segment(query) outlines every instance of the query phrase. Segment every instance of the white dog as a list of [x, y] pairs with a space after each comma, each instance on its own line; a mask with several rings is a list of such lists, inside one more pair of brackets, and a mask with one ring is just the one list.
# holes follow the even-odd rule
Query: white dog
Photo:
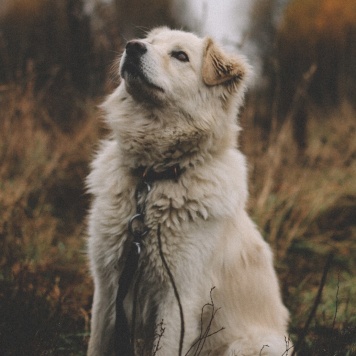
[[[121, 84], [103, 105], [106, 119], [112, 130], [112, 137], [102, 143], [87, 181], [90, 193], [94, 196], [89, 218], [89, 257], [95, 285], [91, 330], [88, 355], [96, 356], [118, 354], [153, 355], [286, 355], [288, 346], [288, 312], [282, 303], [271, 251], [246, 212], [245, 205], [248, 194], [245, 157], [237, 149], [238, 111], [243, 101], [246, 78], [250, 69], [242, 58], [226, 54], [209, 38], [202, 39], [190, 33], [164, 28], [158, 28], [150, 32], [145, 39], [128, 42], [120, 63]], [[136, 271], [128, 283], [129, 289], [123, 304], [129, 330], [126, 342], [133, 345], [130, 352], [115, 350], [115, 341], [119, 335], [115, 331], [117, 285], [131, 250], [136, 228], [127, 224], [139, 209], [140, 228], [149, 232], [139, 240], [141, 250]]]

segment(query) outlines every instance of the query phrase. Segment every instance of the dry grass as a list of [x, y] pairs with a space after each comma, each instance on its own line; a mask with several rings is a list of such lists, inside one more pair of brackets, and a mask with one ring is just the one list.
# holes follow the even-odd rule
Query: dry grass
[[[82, 115], [66, 130], [51, 119], [42, 102], [44, 97], [34, 92], [31, 79], [25, 87], [11, 86], [2, 87], [0, 93], [1, 118], [0, 125], [0, 237], [0, 355], [84, 355], [87, 340], [92, 288], [87, 272], [84, 252], [85, 214], [89, 199], [84, 192], [83, 182], [91, 155], [102, 130], [93, 101], [78, 102]], [[265, 237], [271, 244], [277, 256], [277, 267], [281, 278], [284, 297], [292, 312], [292, 337], [296, 339], [306, 320], [317, 291], [327, 255], [332, 251], [335, 257], [325, 285], [324, 292], [307, 336], [302, 345], [303, 354], [324, 355], [351, 355], [355, 347], [353, 336], [356, 328], [355, 279], [355, 195], [356, 189], [353, 177], [355, 172], [355, 113], [347, 104], [327, 116], [316, 110], [309, 112], [308, 145], [302, 156], [293, 142], [290, 123], [286, 122], [280, 130], [273, 131], [267, 139], [259, 126], [253, 125], [254, 107], [250, 102], [245, 109], [243, 116], [242, 148], [249, 158], [251, 198], [249, 208]]]
[[347, 103], [327, 115], [318, 109], [310, 110], [308, 121], [308, 144], [305, 152], [301, 153], [294, 142], [291, 122], [286, 121], [280, 130], [271, 131], [269, 139], [264, 139], [265, 134], [256, 127], [250, 124], [253, 120], [254, 108], [248, 104], [243, 120], [244, 127], [242, 149], [250, 158], [250, 181], [251, 197], [249, 207], [252, 214], [266, 239], [275, 251], [277, 267], [282, 281], [283, 294], [292, 314], [292, 332], [295, 340], [306, 320], [319, 286], [327, 256], [332, 253], [334, 257], [326, 282], [322, 298], [319, 304], [307, 338], [302, 344], [302, 354], [325, 355], [350, 355], [355, 352], [356, 310], [355, 290], [356, 244], [355, 238], [356, 204], [355, 158], [356, 150], [355, 134], [356, 130], [355, 121], [356, 112]]
[[[98, 134], [95, 119], [90, 117], [86, 121], [78, 119], [78, 123], [73, 123], [73, 131], [69, 134], [62, 131], [60, 127], [53, 122], [37, 100], [29, 83], [26, 88], [12, 87], [6, 87], [1, 96], [3, 107], [0, 134], [0, 159], [2, 163], [0, 168], [1, 186], [1, 203], [2, 209], [1, 234], [15, 240], [11, 248], [7, 245], [8, 250], [3, 263], [8, 266], [12, 255], [14, 260], [23, 257], [30, 262], [40, 257], [41, 263], [51, 260], [58, 255], [56, 250], [53, 257], [51, 251], [51, 246], [56, 245], [63, 238], [69, 239], [68, 233], [78, 239], [81, 232], [77, 224], [83, 218], [83, 203], [77, 200], [84, 192], [81, 180], [85, 175], [87, 170], [87, 160]], [[65, 222], [61, 220], [62, 216], [68, 218]], [[34, 244], [38, 247], [33, 249]], [[74, 195], [70, 195], [71, 190]]]
[[34, 94], [31, 80], [26, 87], [10, 86], [3, 87], [0, 93], [0, 104], [2, 108], [0, 126], [0, 205], [1, 209], [0, 226], [0, 316], [0, 354], [5, 355], [53, 354], [47, 350], [57, 350], [60, 344], [69, 342], [67, 334], [87, 332], [88, 314], [92, 288], [86, 274], [83, 237], [85, 228], [83, 219], [89, 198], [84, 195], [83, 180], [88, 171], [87, 162], [100, 131], [93, 103], [87, 103], [87, 111], [84, 118], [78, 118], [70, 133], [65, 133], [49, 116], [38, 96]]
[[[309, 145], [303, 154], [299, 152], [293, 141], [291, 123], [287, 120], [278, 132], [272, 132], [268, 143], [264, 140], [256, 127], [248, 127], [243, 134], [243, 149], [250, 158], [251, 174], [250, 184], [252, 196], [250, 202], [251, 211], [255, 217], [258, 224], [265, 233], [265, 237], [272, 245], [280, 258], [285, 258], [286, 254], [292, 243], [299, 239], [303, 239], [311, 230], [314, 224], [331, 209], [344, 201], [349, 200], [351, 205], [356, 189], [356, 183], [354, 179], [355, 168], [354, 157], [356, 152], [355, 129], [355, 113], [350, 109], [346, 110], [339, 109], [330, 117], [325, 117], [319, 112], [311, 116], [308, 121]], [[347, 232], [331, 230], [327, 238]], [[244, 117], [246, 126], [250, 118]], [[345, 221], [346, 225], [352, 221]]]

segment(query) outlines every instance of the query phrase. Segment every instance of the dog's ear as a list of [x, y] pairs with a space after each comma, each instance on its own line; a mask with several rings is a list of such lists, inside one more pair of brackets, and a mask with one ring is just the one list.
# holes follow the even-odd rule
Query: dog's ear
[[234, 82], [236, 83], [242, 80], [245, 76], [247, 72], [247, 67], [243, 61], [238, 58], [233, 57], [226, 54], [217, 46], [211, 38], [207, 38], [205, 41], [205, 48], [203, 57], [202, 76], [203, 80], [206, 85], [212, 86], [217, 85], [228, 82]]

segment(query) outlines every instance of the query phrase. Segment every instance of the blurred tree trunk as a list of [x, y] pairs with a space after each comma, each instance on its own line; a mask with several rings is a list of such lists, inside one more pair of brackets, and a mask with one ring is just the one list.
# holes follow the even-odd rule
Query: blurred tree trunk
[[171, 10], [172, 4], [171, 0], [150, 0], [146, 1], [140, 0], [115, 0], [116, 11], [118, 15], [120, 30], [125, 39], [127, 39], [138, 36], [154, 27], [166, 25], [167, 26], [174, 26], [175, 22], [174, 23], [172, 12]]
[[83, 7], [83, 0], [68, 0], [67, 5], [67, 14], [70, 37], [69, 50], [70, 55], [69, 70], [72, 76], [72, 79], [76, 86], [82, 91], [88, 88], [90, 75], [90, 68], [91, 56], [87, 55], [91, 53], [91, 35], [89, 18], [84, 14]]
[[[268, 108], [260, 119], [265, 128], [269, 129], [281, 124], [286, 118], [293, 118], [293, 130], [294, 138], [301, 152], [306, 145], [307, 107], [309, 102], [328, 108], [338, 106], [345, 100], [355, 104], [356, 62], [356, 0], [345, 0], [341, 2], [337, 0], [294, 0], [284, 1], [286, 4], [281, 21], [275, 21], [275, 14], [283, 0], [255, 0], [253, 11], [251, 16], [250, 37], [257, 47], [262, 63], [263, 78], [266, 85], [264, 89], [267, 93], [262, 104]], [[302, 96], [298, 94], [299, 88], [304, 87], [304, 76], [312, 67], [316, 69]], [[295, 97], [299, 98], [299, 105], [294, 106]]]

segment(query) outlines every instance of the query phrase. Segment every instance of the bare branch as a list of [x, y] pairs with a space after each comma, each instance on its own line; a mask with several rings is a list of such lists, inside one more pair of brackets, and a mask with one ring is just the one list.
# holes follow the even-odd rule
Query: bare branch
[[334, 257], [334, 253], [330, 253], [328, 257], [324, 268], [322, 277], [316, 297], [314, 303], [304, 327], [301, 332], [299, 336], [298, 340], [292, 353], [292, 356], [295, 356], [297, 350], [299, 349], [303, 342], [305, 338], [309, 328], [310, 324], [316, 313], [317, 308], [321, 302], [322, 292], [325, 285], [327, 275], [332, 263]]
[[[210, 332], [211, 327], [213, 321], [216, 314], [220, 309], [220, 308], [215, 309], [215, 306], [212, 295], [212, 291], [216, 288], [214, 286], [210, 291], [210, 298], [211, 302], [206, 304], [202, 307], [201, 316], [200, 334], [198, 338], [192, 345], [185, 355], [186, 356], [195, 348], [195, 352], [194, 352], [193, 356], [195, 356], [199, 355], [202, 351], [206, 340], [210, 337], [225, 329], [226, 328], [222, 327], [216, 331]], [[204, 331], [203, 330], [204, 319], [204, 315], [206, 307], [208, 307], [212, 308], [210, 318], [206, 327]]]

